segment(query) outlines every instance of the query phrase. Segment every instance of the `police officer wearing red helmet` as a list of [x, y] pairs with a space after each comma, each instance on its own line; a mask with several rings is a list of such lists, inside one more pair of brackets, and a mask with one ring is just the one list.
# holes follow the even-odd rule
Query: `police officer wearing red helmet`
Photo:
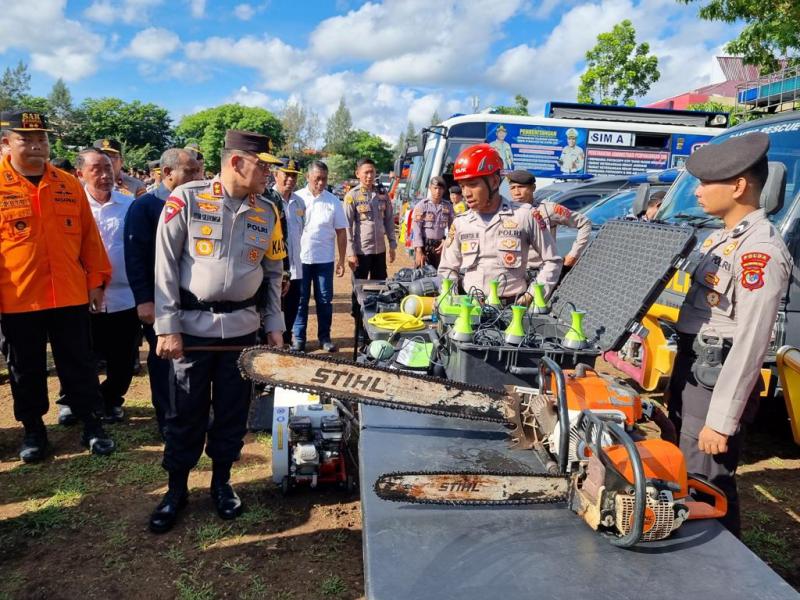
[[504, 301], [527, 304], [531, 298], [526, 280], [526, 268], [530, 249], [534, 250], [542, 257], [542, 265], [535, 282], [544, 284], [546, 293], [550, 293], [558, 281], [563, 259], [557, 254], [555, 241], [540, 216], [527, 205], [515, 203], [500, 195], [502, 159], [495, 149], [484, 143], [465, 148], [459, 155], [454, 165], [453, 176], [460, 186], [469, 210], [456, 216], [447, 238], [438, 271], [444, 277], [456, 279], [463, 270], [463, 288], [468, 291], [474, 288], [488, 294], [490, 280], [500, 280], [500, 294]]

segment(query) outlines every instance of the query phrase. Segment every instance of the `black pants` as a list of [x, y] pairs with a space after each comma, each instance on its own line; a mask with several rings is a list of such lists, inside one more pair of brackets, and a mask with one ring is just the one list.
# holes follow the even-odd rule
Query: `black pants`
[[106, 379], [99, 385], [105, 411], [122, 404], [133, 377], [135, 355], [138, 351], [138, 341], [141, 325], [135, 308], [110, 313], [91, 314], [92, 345], [95, 355], [106, 359]]
[[700, 432], [704, 427], [713, 391], [698, 382], [692, 372], [692, 365], [697, 358], [692, 346], [694, 336], [680, 334], [679, 344], [669, 388], [669, 417], [675, 426], [679, 439], [679, 446], [686, 459], [687, 472], [701, 474], [726, 493], [728, 504], [728, 513], [720, 521], [730, 531], [739, 538], [741, 530], [740, 506], [735, 476], [743, 446], [744, 426], [752, 421], [758, 406], [758, 389], [753, 392], [743, 415], [739, 430], [727, 439], [727, 452], [714, 455], [704, 453], [698, 447], [698, 440]]
[[426, 240], [423, 249], [425, 257], [426, 263], [438, 269], [441, 257], [441, 252], [436, 252], [443, 240]]
[[40, 426], [42, 417], [48, 411], [47, 368], [47, 343], [49, 339], [59, 380], [74, 414], [85, 422], [96, 419], [95, 413], [103, 409], [99, 405], [99, 384], [91, 349], [90, 318], [87, 304], [32, 312], [3, 314], [0, 324], [4, 338], [3, 350], [9, 369], [15, 419], [27, 427], [36, 428]]
[[[171, 361], [170, 404], [166, 415], [164, 432], [165, 442], [163, 466], [167, 471], [188, 471], [195, 466], [201, 455], [205, 444], [206, 453], [214, 462], [227, 463], [238, 460], [243, 445], [250, 402], [251, 384], [242, 378], [237, 363], [239, 353], [231, 351], [191, 351], [192, 346], [245, 346], [254, 344], [256, 337], [254, 333], [234, 338], [203, 338], [183, 334], [184, 358]], [[209, 415], [213, 405], [214, 421], [209, 426]]]
[[285, 330], [283, 336], [284, 343], [289, 344], [292, 342], [292, 331], [294, 323], [298, 310], [301, 296], [302, 278], [298, 279], [294, 279], [289, 281], [289, 289], [287, 293], [282, 299], [282, 310], [284, 314], [285, 324]]
[[[386, 252], [377, 254], [363, 255], [357, 254], [358, 266], [354, 271], [353, 275], [355, 279], [387, 280]], [[358, 318], [358, 305], [355, 293], [352, 293], [352, 303], [351, 314], [354, 319]]]
[[158, 357], [156, 353], [157, 338], [152, 325], [144, 324], [143, 329], [144, 336], [148, 343], [149, 349], [147, 360], [148, 374], [151, 393], [151, 400], [154, 407], [159, 428], [163, 430], [165, 416], [169, 407], [170, 397], [170, 376], [171, 366], [170, 361]]

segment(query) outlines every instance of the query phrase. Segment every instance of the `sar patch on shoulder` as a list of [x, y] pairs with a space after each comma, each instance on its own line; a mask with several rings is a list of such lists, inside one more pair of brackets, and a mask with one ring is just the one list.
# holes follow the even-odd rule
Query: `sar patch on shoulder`
[[182, 211], [185, 206], [185, 202], [181, 199], [170, 195], [166, 201], [164, 209], [164, 222], [167, 223], [174, 217]]
[[764, 268], [771, 258], [769, 254], [758, 252], [750, 252], [741, 256], [742, 275], [741, 276], [741, 285], [746, 289], [752, 291], [759, 289], [764, 286]]
[[195, 242], [195, 250], [198, 255], [203, 256], [211, 256], [214, 251], [214, 241], [209, 239], [196, 239]]

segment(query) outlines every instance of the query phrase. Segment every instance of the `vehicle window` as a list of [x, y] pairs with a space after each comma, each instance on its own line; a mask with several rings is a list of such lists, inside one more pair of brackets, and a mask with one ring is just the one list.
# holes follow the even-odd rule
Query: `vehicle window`
[[558, 201], [558, 203], [573, 211], [579, 210], [600, 199], [603, 195], [595, 193], [596, 194], [587, 194], [571, 197], [567, 199]]
[[541, 190], [536, 190], [534, 193], [534, 197], [537, 201], [541, 201], [550, 199], [554, 201], [558, 200], [554, 198], [561, 192], [557, 189], [548, 189], [546, 188]]
[[431, 135], [428, 139], [423, 155], [421, 164], [417, 168], [415, 172], [416, 176], [409, 184], [409, 197], [413, 199], [425, 196], [427, 192], [427, 183], [430, 179], [437, 148], [443, 138], [438, 135]]
[[472, 138], [480, 140], [482, 143], [486, 138], [486, 122], [470, 122], [466, 123], [459, 123], [449, 128], [448, 135], [451, 138], [457, 137], [464, 138]]
[[[747, 131], [758, 131], [765, 128], [770, 135], [770, 142], [769, 160], [785, 163], [787, 170], [787, 179], [784, 205], [780, 211], [768, 217], [774, 223], [780, 223], [791, 204], [791, 200], [800, 190], [800, 138], [791, 126], [800, 120], [780, 122], [774, 125], [760, 125], [756, 123]], [[707, 217], [697, 203], [694, 193], [699, 181], [685, 171], [670, 189], [658, 218], [667, 221], [684, 221], [688, 218], [677, 215], [688, 215], [692, 217], [703, 218]], [[720, 143], [730, 138], [730, 134], [723, 134], [713, 139], [708, 143]], [[720, 226], [720, 221], [715, 219], [711, 226]]]
[[483, 139], [456, 139], [450, 138], [447, 142], [447, 148], [443, 165], [442, 174], [447, 175], [452, 174], [452, 172], [455, 161], [462, 150], [470, 146], [483, 142]]
[[603, 199], [588, 208], [584, 213], [588, 219], [592, 221], [594, 227], [598, 227], [610, 220], [624, 217], [629, 214], [633, 203], [636, 197], [636, 190], [618, 193]]

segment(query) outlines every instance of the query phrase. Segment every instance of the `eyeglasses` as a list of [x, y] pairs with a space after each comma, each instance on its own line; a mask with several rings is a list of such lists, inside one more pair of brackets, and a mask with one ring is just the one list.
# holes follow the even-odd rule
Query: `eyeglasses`
[[241, 158], [253, 158], [253, 164], [259, 169], [263, 171], [269, 170], [272, 166], [270, 164], [259, 159], [251, 156], [240, 155]]

